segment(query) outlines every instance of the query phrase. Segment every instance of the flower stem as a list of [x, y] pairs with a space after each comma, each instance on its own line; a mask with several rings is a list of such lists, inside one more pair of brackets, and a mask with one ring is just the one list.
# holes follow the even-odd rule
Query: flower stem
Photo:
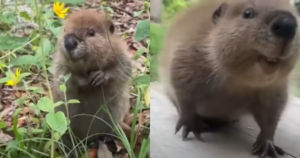
[[[38, 6], [38, 0], [36, 0], [34, 1], [35, 5], [35, 8], [37, 16], [37, 21], [39, 28], [40, 39], [40, 43], [42, 55], [42, 60], [43, 60], [42, 64], [45, 75], [47, 86], [47, 87], [49, 91], [50, 100], [51, 100], [53, 105], [54, 105], [52, 93], [51, 89], [47, 72], [46, 63], [46, 59], [44, 50], [43, 41], [43, 28], [41, 20], [41, 13]], [[51, 129], [51, 158], [54, 158], [54, 131], [55, 130]]]

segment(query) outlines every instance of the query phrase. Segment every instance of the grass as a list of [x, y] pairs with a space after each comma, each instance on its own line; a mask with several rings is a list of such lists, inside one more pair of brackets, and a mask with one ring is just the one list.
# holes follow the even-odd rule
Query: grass
[[[42, 3], [38, 0], [18, 1], [13, 5], [5, 5], [3, 0], [1, 0], [0, 11], [0, 62], [1, 68], [0, 79], [1, 91], [8, 90], [6, 96], [13, 96], [11, 99], [1, 100], [1, 108], [2, 114], [13, 106], [13, 116], [6, 115], [0, 115], [0, 129], [16, 137], [10, 141], [0, 140], [0, 158], [14, 158], [18, 157], [27, 158], [32, 158], [55, 157], [62, 156], [67, 157], [66, 153], [60, 156], [55, 150], [55, 143], [62, 145], [60, 142], [60, 136], [68, 130], [68, 121], [64, 114], [60, 112], [54, 113], [54, 107], [59, 105], [66, 106], [71, 103], [76, 103], [78, 100], [66, 100], [54, 103], [52, 95], [50, 80], [52, 78], [51, 71], [52, 62], [51, 55], [55, 52], [56, 48], [57, 38], [61, 31], [63, 23], [63, 20], [54, 15], [52, 7], [53, 1], [47, 0]], [[139, 72], [138, 76], [134, 76], [131, 94], [136, 97], [136, 105], [132, 108], [133, 118], [131, 130], [131, 139], [128, 140], [122, 128], [116, 123], [112, 126], [116, 129], [117, 137], [120, 138], [130, 158], [145, 158], [149, 152], [150, 148], [150, 138], [147, 136], [140, 138], [140, 134], [136, 131], [139, 121], [138, 114], [141, 114], [142, 110], [149, 109], [147, 94], [150, 83], [150, 74], [146, 72]], [[147, 41], [149, 35], [141, 33], [145, 27], [146, 20], [140, 20], [141, 26], [136, 31], [135, 38], [142, 40]], [[77, 7], [83, 4], [84, 0], [65, 0], [70, 7]], [[150, 55], [145, 55], [146, 59], [144, 64], [147, 70], [150, 66]], [[145, 1], [144, 9], [140, 11], [140, 15], [144, 12], [149, 12], [149, 2]], [[107, 4], [102, 4], [100, 7], [110, 12], [114, 10]], [[136, 145], [139, 138], [142, 139], [138, 152], [135, 151]], [[61, 90], [65, 93], [66, 87], [64, 82], [61, 86]], [[139, 48], [138, 52], [140, 51], [149, 52], [148, 48]], [[7, 81], [15, 83], [10, 87], [6, 85]], [[27, 9], [23, 10], [24, 6], [32, 10], [32, 15]], [[16, 74], [16, 69], [20, 70], [21, 74]], [[68, 76], [65, 76], [66, 83]], [[146, 126], [145, 130], [150, 130]], [[140, 16], [137, 12], [136, 16]], [[19, 21], [20, 17], [23, 20]], [[9, 123], [9, 118], [12, 119]]]

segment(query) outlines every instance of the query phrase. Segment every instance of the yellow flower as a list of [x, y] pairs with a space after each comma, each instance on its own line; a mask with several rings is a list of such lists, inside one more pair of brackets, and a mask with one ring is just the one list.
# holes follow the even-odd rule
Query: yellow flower
[[65, 8], [64, 9], [65, 4], [63, 3], [60, 4], [60, 2], [55, 2], [53, 6], [53, 9], [56, 15], [62, 19], [66, 19], [65, 18], [69, 9], [69, 7]]
[[105, 6], [106, 4], [105, 0], [104, 2], [103, 0], [102, 5]]
[[10, 81], [9, 79], [6, 84], [11, 86], [18, 85], [16, 84], [20, 83], [21, 79], [20, 77], [21, 71], [22, 70], [18, 69], [16, 70], [16, 74], [12, 74], [10, 77]]

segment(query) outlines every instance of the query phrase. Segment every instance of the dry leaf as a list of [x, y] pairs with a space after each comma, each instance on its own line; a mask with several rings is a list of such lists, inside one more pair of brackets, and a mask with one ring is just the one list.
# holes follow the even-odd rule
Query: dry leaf
[[4, 109], [0, 114], [0, 118], [1, 118], [8, 115], [10, 111], [11, 112], [14, 108], [15, 107], [11, 107]]
[[27, 117], [25, 116], [20, 118], [19, 117], [17, 127], [20, 127], [26, 124], [26, 121]]
[[112, 154], [109, 150], [106, 144], [105, 144], [101, 141], [99, 141], [99, 148], [97, 152], [98, 158], [114, 158], [112, 155]]
[[0, 130], [0, 143], [4, 143], [9, 141], [13, 139], [12, 137], [2, 132], [4, 131]]

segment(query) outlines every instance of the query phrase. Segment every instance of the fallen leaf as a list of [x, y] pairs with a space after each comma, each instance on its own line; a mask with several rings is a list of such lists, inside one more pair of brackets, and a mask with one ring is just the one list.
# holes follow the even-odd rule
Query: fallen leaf
[[17, 127], [20, 127], [26, 124], [26, 120], [27, 118], [28, 117], [24, 116], [20, 118], [19, 117]]
[[13, 109], [16, 109], [14, 107], [10, 107], [5, 109], [0, 113], [0, 118], [1, 118], [8, 115]]
[[0, 143], [5, 143], [13, 139], [12, 137], [2, 132], [4, 131], [0, 130]]
[[24, 107], [22, 111], [19, 113], [21, 114], [34, 113], [34, 109], [33, 111], [32, 109], [28, 107]]
[[112, 155], [112, 154], [109, 150], [106, 144], [101, 141], [99, 141], [99, 148], [97, 152], [97, 154], [98, 158], [114, 158]]

